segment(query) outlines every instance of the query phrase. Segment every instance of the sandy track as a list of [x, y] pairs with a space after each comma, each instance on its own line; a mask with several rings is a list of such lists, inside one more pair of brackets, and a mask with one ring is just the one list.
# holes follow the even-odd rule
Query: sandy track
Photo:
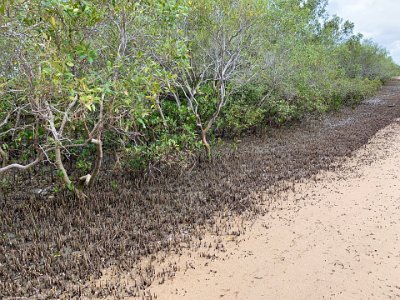
[[295, 185], [295, 192], [287, 192], [279, 196], [282, 209], [275, 210], [256, 221], [240, 243], [226, 242], [225, 252], [213, 261], [188, 258], [193, 268], [184, 272], [178, 272], [173, 280], [160, 285], [153, 285], [151, 289], [158, 299], [211, 299], [400, 299], [400, 124], [396, 122], [378, 133], [365, 148], [361, 149], [347, 162], [342, 170], [334, 173], [325, 172], [318, 175], [317, 180]]

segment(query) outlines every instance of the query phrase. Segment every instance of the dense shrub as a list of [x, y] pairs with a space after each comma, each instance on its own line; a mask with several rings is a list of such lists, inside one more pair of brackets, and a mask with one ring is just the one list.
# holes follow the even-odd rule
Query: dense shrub
[[52, 167], [65, 186], [82, 196], [77, 183], [81, 181], [91, 186], [102, 169], [105, 157], [110, 157], [128, 170], [142, 170], [161, 162], [174, 162], [185, 153], [191, 153], [203, 145], [210, 157], [211, 146], [208, 140], [224, 135], [237, 136], [257, 126], [279, 125], [299, 119], [309, 112], [320, 113], [348, 104], [354, 105], [377, 90], [382, 82], [400, 71], [384, 49], [354, 33], [352, 24], [337, 17], [330, 17], [325, 10], [326, 1], [280, 0], [201, 0], [197, 1], [177, 0], [123, 1], [33, 0], [29, 1], [3, 1], [0, 5], [1, 23], [0, 64], [0, 147], [1, 173], [15, 168], [26, 169], [35, 166]]

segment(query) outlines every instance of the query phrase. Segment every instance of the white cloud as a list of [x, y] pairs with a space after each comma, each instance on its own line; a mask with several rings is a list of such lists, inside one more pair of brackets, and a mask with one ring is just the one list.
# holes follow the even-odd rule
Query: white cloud
[[335, 14], [344, 19], [355, 23], [355, 31], [363, 34], [366, 38], [370, 38], [388, 50], [395, 61], [400, 64], [400, 0], [329, 0], [328, 10], [331, 15]]

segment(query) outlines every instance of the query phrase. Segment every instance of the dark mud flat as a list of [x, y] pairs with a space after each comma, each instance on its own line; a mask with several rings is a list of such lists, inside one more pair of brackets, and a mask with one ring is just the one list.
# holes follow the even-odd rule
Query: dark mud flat
[[[111, 175], [103, 179], [91, 192], [90, 198], [82, 203], [73, 198], [40, 196], [28, 192], [28, 187], [22, 188], [16, 187], [12, 193], [0, 196], [0, 298], [28, 297], [36, 299], [73, 298], [113, 295], [137, 295], [158, 276], [150, 269], [142, 270], [142, 280], [132, 289], [120, 285], [97, 288], [83, 287], [90, 276], [99, 277], [103, 269], [113, 265], [123, 271], [134, 267], [139, 258], [155, 253], [162, 249], [175, 249], [182, 240], [199, 239], [200, 233], [199, 228], [212, 224], [212, 217], [228, 210], [234, 214], [256, 215], [267, 211], [259, 205], [262, 200], [251, 196], [252, 192], [270, 190], [285, 180], [299, 180], [307, 178], [321, 170], [337, 168], [343, 159], [362, 146], [379, 130], [400, 117], [400, 80], [391, 80], [372, 101], [367, 101], [354, 108], [348, 107], [319, 119], [314, 118], [289, 128], [275, 129], [260, 137], [253, 136], [244, 138], [236, 147], [224, 146], [211, 164], [199, 163], [193, 170], [185, 172], [179, 176], [174, 173], [160, 175], [151, 183], [138, 185], [130, 178]], [[223, 232], [231, 234], [240, 234], [237, 232]]]

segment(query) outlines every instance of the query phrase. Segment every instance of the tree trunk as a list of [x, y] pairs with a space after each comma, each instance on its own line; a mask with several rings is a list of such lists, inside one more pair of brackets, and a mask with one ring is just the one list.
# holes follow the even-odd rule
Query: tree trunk
[[0, 147], [0, 158], [2, 163], [2, 167], [6, 167], [8, 160], [8, 156], [6, 152]]
[[103, 158], [103, 151], [101, 137], [99, 136], [100, 137], [96, 140], [92, 140], [92, 144], [93, 142], [96, 146], [96, 158], [94, 167], [92, 171], [90, 180], [88, 184], [88, 186], [92, 186], [96, 179], [101, 167]]
[[205, 148], [208, 159], [211, 160], [211, 147], [207, 140], [207, 130], [202, 129], [201, 132], [201, 136], [203, 145]]
[[58, 170], [61, 174], [61, 178], [63, 183], [70, 189], [72, 190], [78, 199], [82, 200], [86, 198], [86, 195], [79, 189], [74, 186], [67, 173], [63, 164], [60, 146], [56, 146], [55, 151], [56, 160], [55, 162]]

